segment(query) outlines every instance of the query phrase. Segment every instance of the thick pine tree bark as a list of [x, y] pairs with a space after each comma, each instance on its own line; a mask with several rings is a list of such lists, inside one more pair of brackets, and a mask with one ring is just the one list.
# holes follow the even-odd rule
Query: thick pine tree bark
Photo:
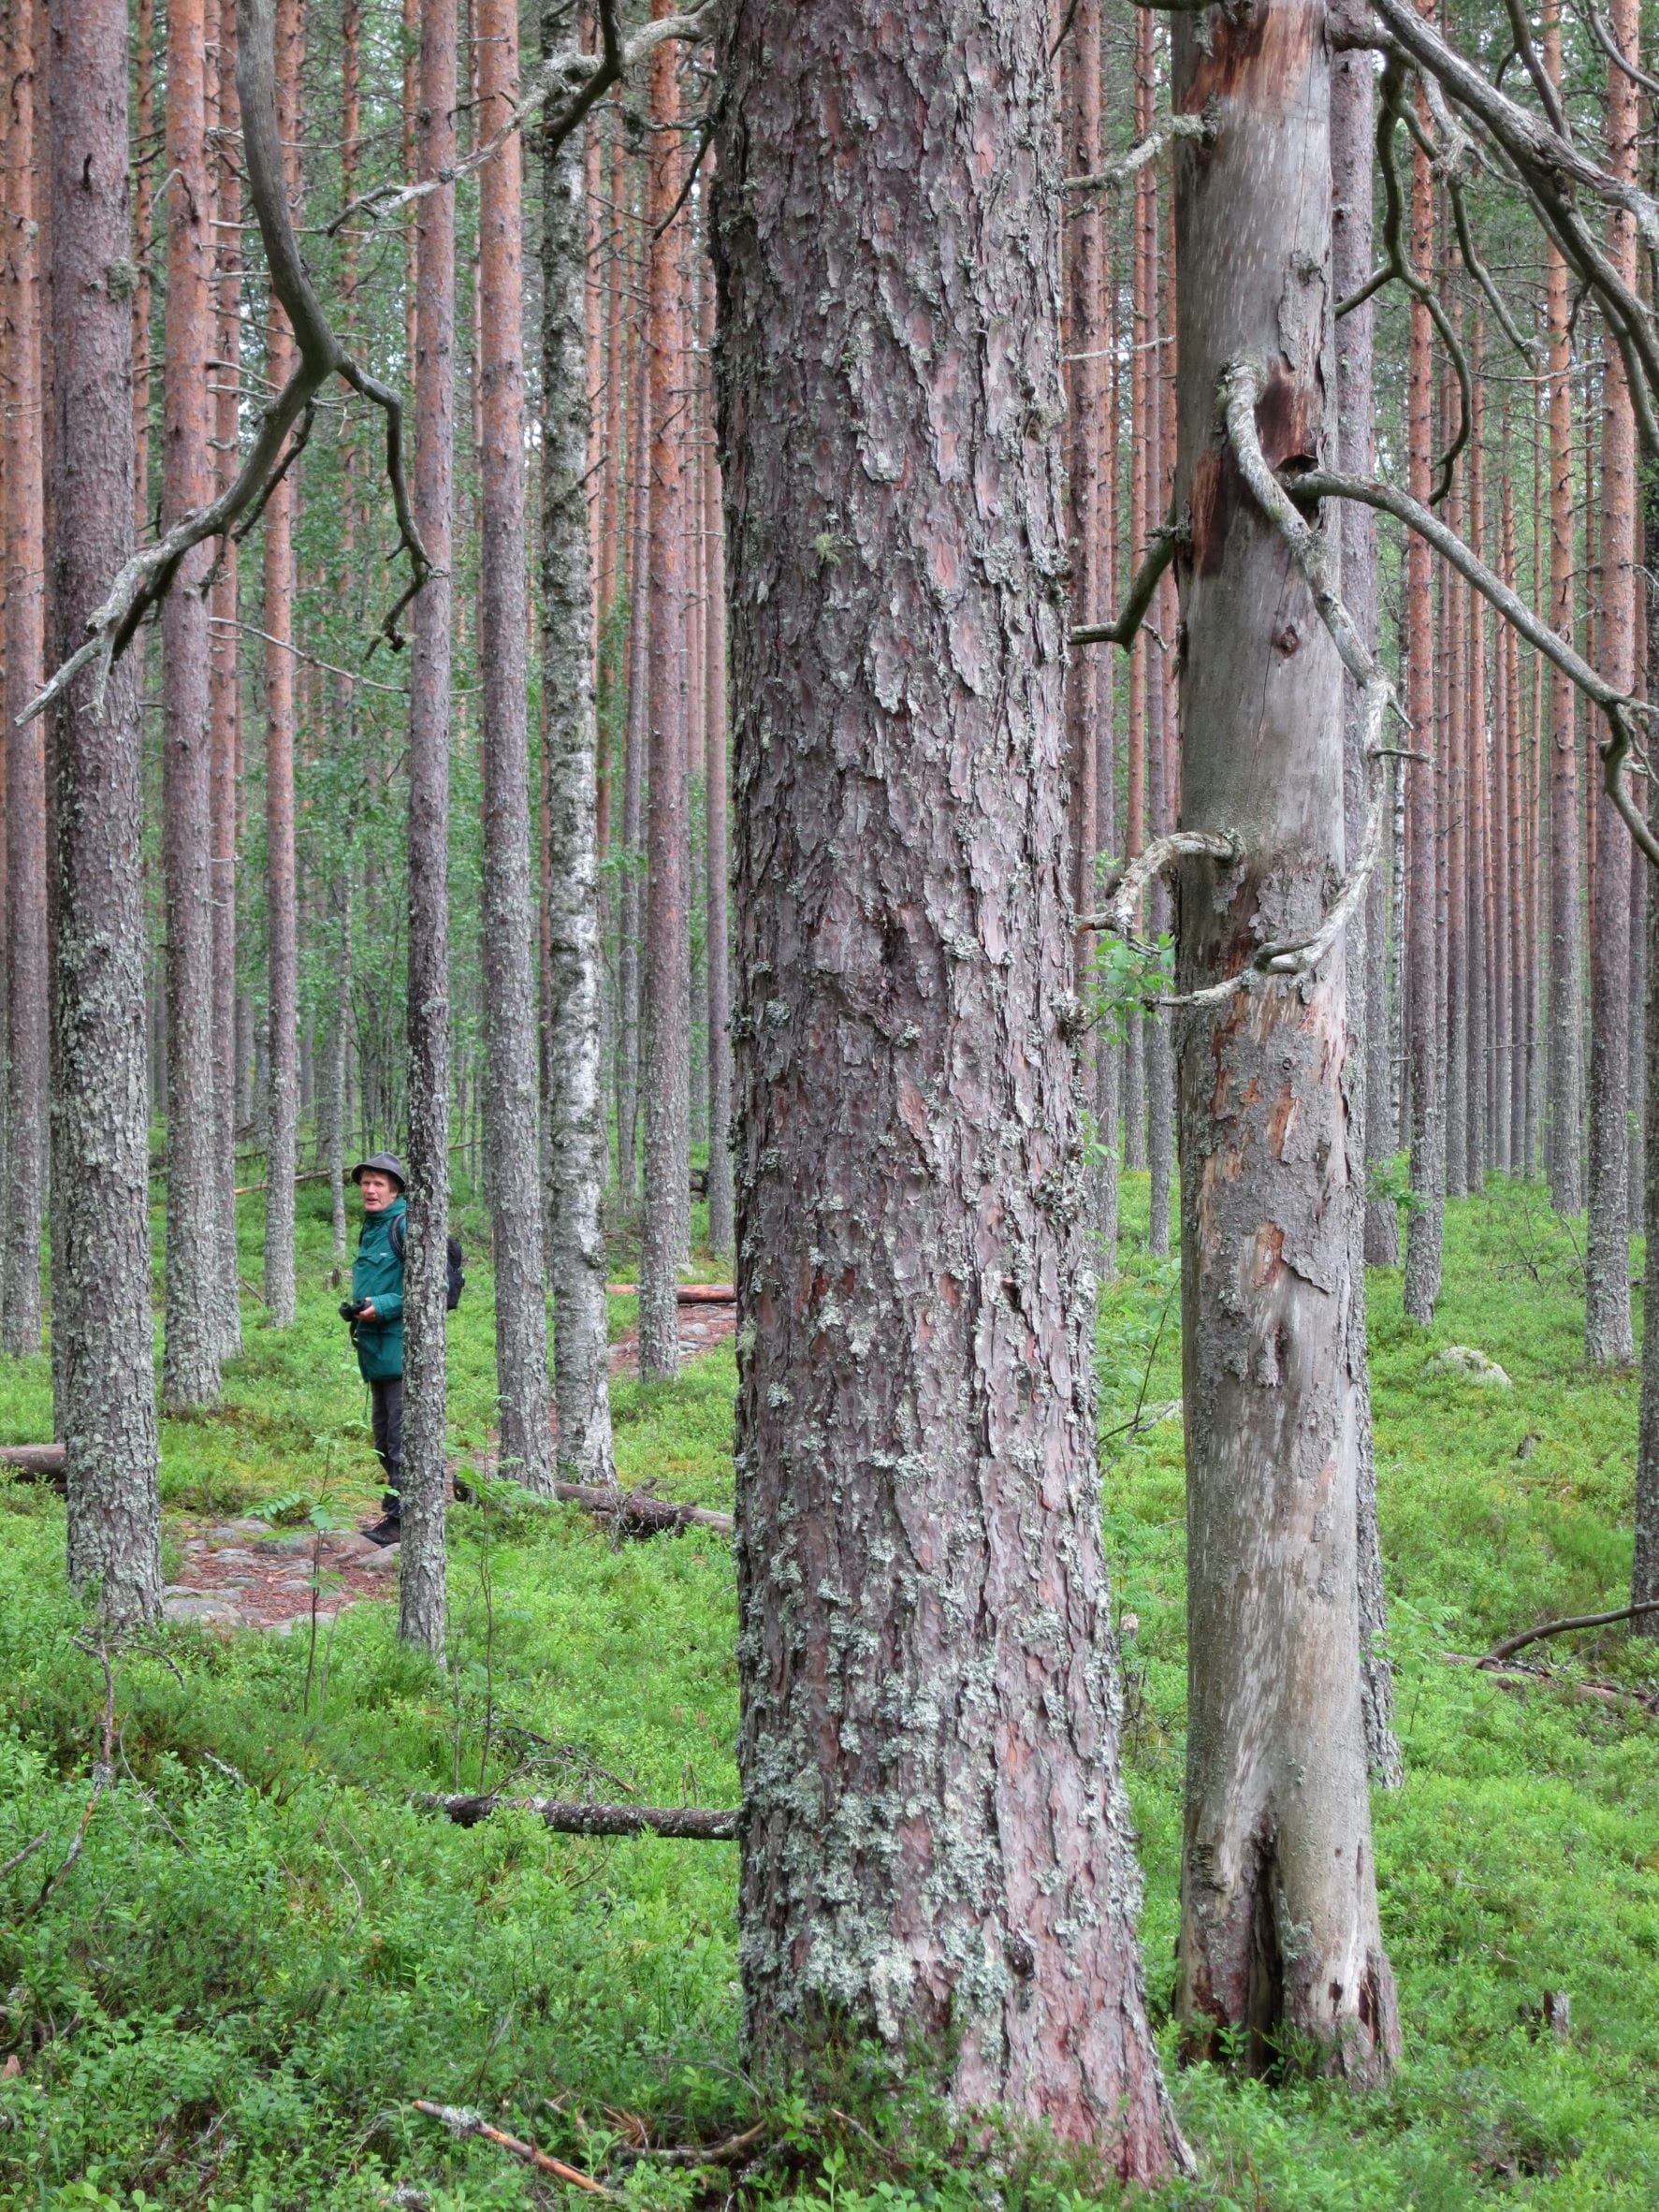
[[[212, 633], [211, 799], [214, 1094], [213, 1154], [216, 1186], [218, 1348], [223, 1359], [240, 1354], [241, 1333], [236, 1209], [237, 1057], [237, 857], [240, 779], [241, 718], [238, 551], [233, 540], [219, 547], [219, 569], [211, 595]], [[238, 379], [231, 369], [240, 357], [240, 185], [237, 139], [240, 120], [235, 78], [237, 49], [236, 0], [218, 0], [215, 118], [221, 136], [214, 166], [217, 263], [215, 439], [219, 491], [231, 482], [239, 461]]]
[[[298, 939], [294, 770], [296, 711], [293, 605], [297, 584], [294, 535], [296, 502], [295, 472], [290, 471], [269, 498], [264, 519], [264, 605], [265, 615], [268, 1003], [267, 1017], [267, 1141], [263, 1291], [269, 1326], [287, 1329], [295, 1322], [295, 1180], [298, 1171]], [[302, 0], [276, 0], [275, 49], [277, 116], [290, 200], [297, 203], [300, 187], [299, 147], [304, 24]], [[297, 351], [285, 314], [275, 301], [270, 304], [267, 373], [274, 386], [287, 382]]]
[[[559, 1467], [570, 1481], [604, 1485], [616, 1481], [608, 1390], [606, 1273], [603, 1208], [608, 1157], [602, 1042], [602, 939], [597, 821], [598, 739], [589, 650], [594, 590], [586, 499], [589, 404], [583, 337], [585, 250], [582, 147], [574, 138], [554, 152], [545, 169], [543, 263], [543, 517], [544, 688], [548, 703], [548, 919], [550, 1102], [549, 1160], [552, 1201]], [[558, 10], [544, 19], [546, 39], [558, 36]]]
[[[1410, 1067], [1410, 1188], [1404, 1291], [1405, 1313], [1424, 1326], [1431, 1324], [1441, 1288], [1445, 1167], [1445, 1133], [1437, 923], [1438, 898], [1436, 765], [1415, 761], [1406, 764], [1406, 1032]], [[1405, 547], [1405, 609], [1410, 646], [1405, 703], [1416, 750], [1433, 748], [1435, 680], [1429, 547], [1413, 532]], [[1410, 313], [1408, 416], [1408, 477], [1412, 497], [1426, 503], [1433, 482], [1433, 367], [1430, 315], [1420, 300], [1414, 299]], [[1433, 271], [1433, 187], [1427, 157], [1419, 148], [1414, 154], [1411, 198], [1411, 255], [1415, 272], [1427, 283]]]
[[738, 0], [718, 57], [727, 97], [717, 188], [733, 656], [740, 1386], [737, 1453], [744, 1832], [740, 1914], [747, 2038], [756, 2062], [807, 2064], [845, 2031], [874, 2036], [896, 2059], [927, 2049], [965, 2104], [997, 2101], [1151, 2179], [1181, 2156], [1146, 2026], [1133, 1928], [1139, 1888], [1117, 1766], [1118, 1714], [1094, 1458], [1092, 1319], [1074, 1081], [1063, 684], [1068, 602], [1060, 505], [1055, 156], [1043, 13], [1016, 0], [934, 0], [898, 12], [861, 0]]
[[[639, 1360], [642, 1377], [669, 1378], [678, 1373], [677, 1279], [687, 1251], [690, 1129], [689, 1068], [690, 987], [688, 947], [688, 795], [684, 695], [686, 639], [680, 384], [682, 373], [681, 222], [667, 223], [679, 189], [677, 45], [664, 40], [651, 60], [651, 113], [657, 128], [650, 155], [649, 351], [651, 438], [650, 469], [648, 861], [643, 955], [641, 1089], [643, 1129], [644, 1203], [639, 1275]], [[652, 0], [653, 18], [674, 13], [674, 0]]]
[[5, 600], [5, 1052], [4, 1349], [11, 1355], [34, 1354], [41, 1347], [41, 1239], [47, 1198], [50, 982], [47, 922], [47, 795], [43, 719], [19, 726], [19, 716], [41, 687], [44, 635], [42, 471], [41, 278], [37, 226], [46, 114], [37, 91], [35, 0], [12, 8], [7, 74], [4, 288], [5, 412], [4, 458]]
[[[482, 684], [484, 1098], [486, 1179], [493, 1227], [497, 1375], [502, 1467], [532, 1491], [546, 1492], [553, 1478], [538, 1121], [536, 916], [531, 864], [526, 598], [526, 488], [522, 247], [522, 139], [514, 132], [479, 174], [480, 449], [479, 661]], [[487, 138], [514, 113], [518, 91], [517, 0], [475, 0], [478, 138]]]
[[[415, 451], [413, 491], [415, 520], [433, 569], [414, 603], [412, 624], [408, 843], [409, 901], [407, 1039], [409, 1169], [405, 1288], [405, 1386], [399, 1633], [402, 1640], [441, 1659], [445, 1644], [446, 1244], [449, 1198], [450, 1068], [448, 860], [455, 376], [455, 195], [446, 185], [416, 203]], [[454, 167], [457, 156], [456, 0], [421, 0], [416, 175], [422, 182]]]
[[[217, 1216], [222, 1196], [215, 1170], [213, 939], [211, 867], [211, 630], [203, 590], [214, 548], [206, 543], [188, 557], [163, 605], [163, 857], [166, 902], [167, 1158], [163, 1399], [173, 1409], [213, 1404], [219, 1395], [221, 1240]], [[214, 319], [210, 290], [213, 203], [208, 175], [205, 0], [169, 0], [166, 124], [167, 262], [161, 507], [164, 528], [206, 503], [212, 492], [212, 412], [207, 363], [214, 352]]]
[[[1270, 2067], [1292, 2037], [1319, 2049], [1329, 2069], [1362, 2085], [1386, 2074], [1399, 2046], [1392, 1978], [1380, 1939], [1366, 1778], [1355, 1543], [1364, 1341], [1349, 1325], [1363, 1201], [1363, 1159], [1343, 1092], [1349, 1051], [1342, 939], [1312, 978], [1267, 982], [1179, 1018], [1183, 1172], [1182, 1262], [1190, 1568], [1187, 1789], [1177, 2005], [1191, 2045], [1214, 2050], [1222, 2029], [1244, 2034], [1246, 2064]], [[1297, 939], [1317, 924], [1345, 870], [1343, 677], [1335, 649], [1284, 543], [1244, 488], [1220, 415], [1216, 390], [1230, 363], [1252, 358], [1265, 379], [1256, 418], [1269, 466], [1322, 460], [1335, 449], [1331, 218], [1330, 171], [1330, 65], [1321, 0], [1274, 0], [1238, 22], [1213, 9], [1202, 40], [1184, 17], [1172, 34], [1176, 109], [1217, 114], [1215, 146], [1177, 148], [1181, 510], [1193, 516], [1191, 545], [1177, 555], [1184, 633], [1185, 808], [1188, 825], [1248, 827], [1238, 863], [1189, 862], [1183, 867], [1178, 982], [1197, 989], [1236, 971], [1260, 938]]]
[[[150, 1287], [145, 1055], [139, 655], [131, 652], [113, 666], [97, 705], [95, 671], [83, 672], [53, 711], [56, 939], [53, 1014], [55, 1223], [63, 1246], [53, 1283], [66, 1462], [68, 1575], [112, 1627], [141, 1625], [159, 1615], [162, 1587]], [[46, 573], [52, 578], [51, 651], [55, 667], [80, 645], [85, 620], [133, 548], [131, 253], [127, 119], [128, 24], [125, 0], [51, 0], [51, 416], [46, 446], [51, 476]]]
[[[1591, 990], [1594, 1017], [1590, 1026], [1589, 1152], [1585, 1351], [1592, 1364], [1626, 1366], [1635, 1360], [1629, 1271], [1630, 948], [1630, 837], [1623, 822], [1596, 776], [1589, 793], [1597, 876], [1591, 949]], [[1623, 691], [1634, 688], [1637, 673], [1637, 455], [1634, 408], [1621, 353], [1610, 340], [1604, 348], [1601, 474], [1601, 607], [1595, 664]], [[1609, 61], [1607, 76], [1608, 159], [1613, 173], [1633, 184], [1637, 182], [1638, 108], [1636, 86], [1625, 69]], [[1637, 282], [1637, 242], [1634, 217], [1619, 210], [1608, 216], [1608, 257], [1634, 289]], [[1610, 35], [1632, 64], [1637, 56], [1638, 0], [1612, 0]]]

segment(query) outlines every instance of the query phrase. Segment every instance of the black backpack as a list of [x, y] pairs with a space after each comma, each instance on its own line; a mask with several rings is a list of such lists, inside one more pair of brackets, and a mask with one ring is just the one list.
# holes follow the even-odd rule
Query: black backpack
[[[463, 1272], [464, 1253], [458, 1239], [450, 1234], [446, 1239], [446, 1280], [445, 1302], [446, 1310], [452, 1312], [458, 1306], [466, 1279]], [[406, 1240], [403, 1216], [396, 1216], [390, 1225], [389, 1239], [393, 1252], [400, 1264], [404, 1262]]]

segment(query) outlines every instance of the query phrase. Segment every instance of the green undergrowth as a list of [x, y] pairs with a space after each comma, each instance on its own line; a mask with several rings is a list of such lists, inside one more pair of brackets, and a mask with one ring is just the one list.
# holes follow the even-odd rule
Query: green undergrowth
[[[0, 1864], [44, 1838], [0, 1885], [0, 2204], [73, 2208], [479, 2207], [588, 2202], [486, 2143], [454, 2141], [412, 2101], [464, 2104], [661, 2212], [727, 2202], [734, 2178], [631, 2161], [633, 2141], [708, 2142], [761, 2123], [767, 2155], [733, 2202], [865, 2212], [927, 2206], [1068, 2212], [1121, 2201], [1087, 2166], [945, 2110], [920, 2081], [894, 2090], [850, 2060], [846, 2087], [811, 2103], [741, 2073], [733, 1845], [562, 1839], [511, 1812], [466, 1831], [412, 1807], [412, 1792], [453, 1788], [727, 1805], [735, 1799], [735, 1585], [727, 1548], [698, 1534], [614, 1549], [592, 1521], [490, 1484], [452, 1517], [450, 1663], [433, 1670], [398, 1650], [391, 1605], [360, 1605], [319, 1641], [171, 1629], [114, 1657], [114, 1776], [59, 1879], [90, 1798], [107, 1685], [61, 1581], [62, 1506], [49, 1491], [0, 1484]], [[1173, 1263], [1146, 1256], [1144, 1178], [1127, 1178], [1122, 1271], [1101, 1296], [1099, 1346], [1106, 1526], [1126, 1666], [1126, 1757], [1145, 1867], [1147, 1991], [1200, 2174], [1157, 2200], [1196, 2212], [1431, 2212], [1460, 2205], [1659, 2207], [1659, 1726], [1617, 1690], [1653, 1686], [1659, 1664], [1616, 1631], [1543, 1647], [1552, 1679], [1515, 1687], [1449, 1663], [1537, 1620], [1621, 1603], [1628, 1569], [1636, 1386], [1584, 1367], [1579, 1254], [1535, 1192], [1506, 1186], [1449, 1211], [1447, 1291], [1433, 1332], [1404, 1320], [1397, 1275], [1370, 1280], [1378, 1471], [1405, 1785], [1375, 1807], [1384, 1924], [1400, 1986], [1406, 2051], [1394, 2086], [1366, 2101], [1317, 2083], [1273, 2088], [1174, 2064], [1169, 2009], [1176, 1915], [1186, 1652], [1179, 1322]], [[269, 1332], [254, 1299], [219, 1413], [164, 1424], [162, 1478], [170, 1560], [191, 1522], [295, 1497], [367, 1510], [376, 1491], [362, 1400], [338, 1320], [325, 1198], [306, 1186], [298, 1329]], [[616, 1386], [619, 1467], [671, 1496], [730, 1506], [734, 1363], [723, 1348], [668, 1386]], [[475, 1256], [451, 1344], [451, 1423], [458, 1457], [488, 1456], [493, 1404], [488, 1268]], [[0, 1429], [18, 1441], [51, 1432], [45, 1361], [0, 1368]], [[1482, 1349], [1513, 1377], [1508, 1393], [1424, 1376], [1427, 1360], [1452, 1343]], [[1542, 2027], [1544, 1991], [1570, 1993], [1570, 2039]], [[242, 1273], [258, 1279], [258, 1219], [247, 1214]]]

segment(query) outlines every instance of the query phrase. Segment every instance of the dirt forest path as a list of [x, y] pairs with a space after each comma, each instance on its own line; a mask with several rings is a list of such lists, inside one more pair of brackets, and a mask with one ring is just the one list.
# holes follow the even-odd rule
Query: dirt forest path
[[[315, 1594], [320, 1623], [364, 1599], [390, 1596], [395, 1591], [400, 1548], [375, 1546], [355, 1531], [319, 1535], [309, 1530], [274, 1529], [262, 1520], [240, 1519], [231, 1521], [188, 1521], [175, 1526], [184, 1552], [179, 1578], [165, 1590], [164, 1615], [170, 1620], [192, 1622], [227, 1633], [254, 1627], [284, 1636], [311, 1616]], [[679, 1312], [679, 1346], [682, 1364], [702, 1357], [734, 1336], [736, 1312], [732, 1302], [682, 1305]], [[638, 1371], [637, 1330], [629, 1329], [609, 1346], [612, 1377], [633, 1377]], [[313, 1575], [325, 1587], [313, 1594]]]

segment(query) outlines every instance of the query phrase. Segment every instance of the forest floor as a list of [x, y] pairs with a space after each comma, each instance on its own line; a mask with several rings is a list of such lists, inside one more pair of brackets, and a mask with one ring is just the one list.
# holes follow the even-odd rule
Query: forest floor
[[[618, 1546], [579, 1508], [532, 1504], [492, 1483], [452, 1513], [450, 1664], [440, 1674], [398, 1649], [392, 1606], [368, 1602], [280, 1637], [178, 1624], [112, 1658], [114, 1782], [93, 1801], [107, 1678], [62, 1583], [63, 1504], [45, 1487], [0, 1480], [0, 2202], [104, 2212], [501, 2206], [589, 2201], [484, 2140], [453, 2140], [414, 2100], [473, 2107], [644, 2208], [736, 2204], [891, 2212], [926, 2206], [1068, 2212], [1121, 2202], [1116, 2190], [1028, 2142], [964, 2134], [921, 2084], [895, 2094], [850, 2071], [830, 2108], [740, 2074], [731, 1844], [560, 1838], [511, 1812], [465, 1831], [410, 1805], [411, 1792], [462, 1787], [720, 1805], [736, 1801], [735, 1594], [730, 1549], [705, 1531]], [[1399, 1985], [1406, 2051], [1393, 2087], [1365, 2101], [1317, 2082], [1273, 2088], [1175, 2063], [1169, 2008], [1176, 1914], [1186, 1663], [1179, 1323], [1173, 1263], [1145, 1257], [1145, 1179], [1129, 1177], [1123, 1275], [1101, 1299], [1099, 1336], [1107, 1535], [1126, 1659], [1127, 1775], [1142, 1836], [1148, 1994], [1201, 2175], [1157, 2200], [1185, 2212], [1441, 2212], [1466, 2205], [1659, 2208], [1659, 1730], [1655, 1647], [1611, 1631], [1537, 1647], [1538, 1674], [1505, 1681], [1458, 1663], [1535, 1621], [1622, 1604], [1629, 1567], [1637, 1385], [1583, 1364], [1581, 1256], [1537, 1192], [1507, 1185], [1448, 1210], [1447, 1295], [1431, 1333], [1404, 1320], [1397, 1275], [1370, 1283], [1379, 1480], [1405, 1784], [1375, 1806], [1383, 1919]], [[225, 1407], [162, 1430], [167, 1577], [180, 1581], [193, 1528], [246, 1522], [299, 1535], [368, 1516], [377, 1488], [321, 1209], [302, 1213], [300, 1326], [278, 1336], [249, 1308], [246, 1356], [227, 1369]], [[663, 1387], [619, 1376], [614, 1397], [621, 1478], [676, 1498], [730, 1508], [734, 1358], [726, 1345]], [[488, 1454], [493, 1399], [488, 1269], [472, 1265], [450, 1358], [452, 1445], [458, 1459]], [[41, 1441], [51, 1431], [45, 1360], [0, 1371], [0, 1438]], [[646, 2146], [711, 2144], [758, 2125], [745, 2183], [635, 2155]], [[1474, 1346], [1507, 1370], [1508, 1391], [1424, 1372], [1449, 1345]], [[1544, 2025], [1546, 1992], [1571, 1997], [1569, 2034]], [[248, 1213], [244, 1273], [257, 1271], [258, 1222]]]

